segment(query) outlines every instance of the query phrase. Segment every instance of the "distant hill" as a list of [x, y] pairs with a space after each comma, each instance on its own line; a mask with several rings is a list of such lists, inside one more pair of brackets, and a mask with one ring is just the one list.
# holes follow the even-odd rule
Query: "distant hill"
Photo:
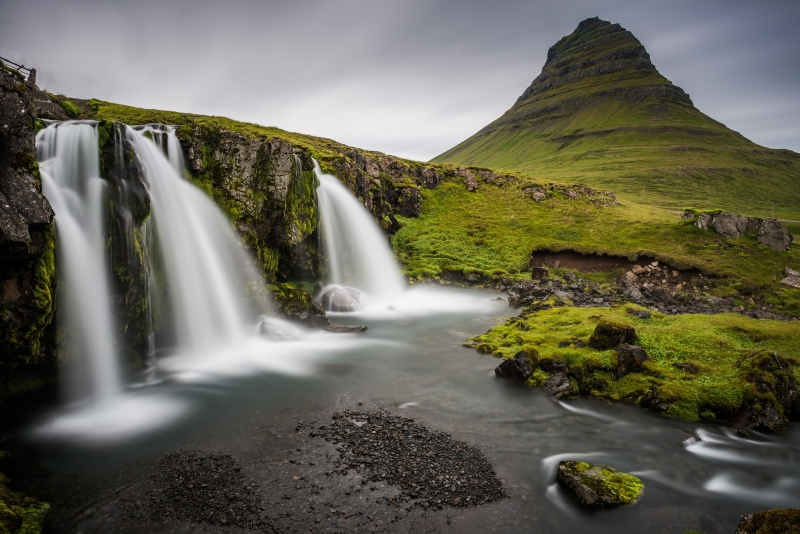
[[614, 190], [623, 199], [676, 208], [688, 206], [725, 209], [760, 216], [775, 214], [800, 219], [800, 153], [763, 148], [697, 110], [687, 93], [659, 73], [639, 39], [619, 25], [592, 17], [580, 23], [574, 32], [550, 47], [543, 70], [506, 113], [468, 139], [431, 161], [522, 171], [538, 178], [582, 183]]

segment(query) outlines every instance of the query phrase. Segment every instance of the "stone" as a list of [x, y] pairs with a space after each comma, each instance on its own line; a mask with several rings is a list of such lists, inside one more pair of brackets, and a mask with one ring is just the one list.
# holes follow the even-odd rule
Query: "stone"
[[636, 283], [638, 280], [638, 276], [634, 273], [631, 271], [629, 271], [624, 274], [622, 279], [623, 283], [628, 284], [628, 285]]
[[785, 429], [789, 425], [789, 421], [770, 403], [766, 403], [761, 410], [751, 415], [748, 421], [755, 429], [774, 432]]
[[557, 474], [557, 481], [563, 489], [572, 495], [584, 506], [602, 508], [607, 508], [634, 504], [641, 496], [645, 487], [640, 479], [632, 475], [617, 471], [612, 468], [600, 465], [591, 465], [585, 462], [571, 461], [563, 461], [559, 463]]
[[639, 401], [640, 407], [657, 412], [666, 412], [669, 408], [669, 402], [662, 398], [659, 389], [654, 387], [645, 394]]
[[749, 231], [754, 232], [758, 230], [758, 219], [752, 219], [747, 217], [726, 212], [721, 212], [713, 218], [712, 225], [717, 233], [727, 238], [738, 238], [745, 234]]
[[626, 313], [642, 319], [647, 319], [651, 318], [651, 314], [649, 311], [645, 310], [636, 310], [630, 307], [626, 309]]
[[256, 335], [277, 341], [289, 341], [299, 339], [299, 331], [295, 326], [283, 320], [269, 316], [261, 316], [255, 330]]
[[705, 213], [701, 213], [693, 225], [702, 230], [708, 230], [708, 225], [711, 220], [711, 215]]
[[353, 288], [335, 285], [330, 285], [325, 287], [319, 295], [318, 299], [323, 308], [328, 311], [339, 312], [351, 312], [360, 308], [360, 292]]
[[566, 364], [563, 360], [559, 358], [555, 358], [551, 356], [542, 357], [539, 361], [539, 366], [545, 371], [549, 373], [563, 373], [566, 369]]
[[645, 268], [639, 265], [634, 265], [631, 270], [632, 273], [638, 276], [645, 272]]
[[515, 381], [524, 382], [528, 380], [536, 366], [535, 359], [538, 360], [538, 353], [534, 348], [533, 353], [535, 360], [530, 357], [531, 350], [525, 351], [520, 351], [513, 357], [504, 361], [494, 370], [497, 377]]
[[617, 368], [615, 376], [618, 379], [632, 372], [640, 372], [643, 368], [643, 363], [651, 359], [640, 346], [627, 344], [617, 345], [614, 350], [618, 353], [617, 360]]
[[791, 287], [795, 288], [800, 289], [800, 277], [793, 276], [789, 276], [781, 280], [781, 284]]
[[789, 508], [785, 509], [775, 509], [760, 511], [752, 514], [742, 515], [735, 534], [800, 534], [800, 508]]
[[788, 267], [786, 267], [784, 273], [787, 276], [800, 277], [800, 272], [794, 270]]
[[552, 375], [545, 381], [544, 388], [545, 393], [558, 399], [567, 396], [572, 396], [576, 394], [575, 390], [570, 382], [568, 377], [563, 373], [557, 373]]
[[353, 333], [362, 332], [366, 331], [368, 327], [364, 325], [359, 325], [355, 326], [351, 325], [330, 325], [323, 327], [323, 330], [334, 333]]
[[533, 267], [535, 268], [532, 268], [531, 278], [535, 280], [541, 279], [543, 278], [547, 278], [549, 274], [548, 270], [545, 268], [539, 268]]
[[466, 170], [465, 185], [469, 192], [474, 192], [478, 189], [478, 184], [477, 180], [474, 175], [470, 172]]
[[624, 343], [631, 343], [635, 341], [636, 337], [636, 333], [634, 327], [609, 319], [601, 318], [592, 335], [589, 341], [589, 346], [598, 350], [607, 350]]
[[763, 244], [776, 251], [786, 251], [793, 240], [793, 236], [788, 231], [777, 219], [772, 218], [768, 218], [763, 220], [758, 230], [758, 242]]

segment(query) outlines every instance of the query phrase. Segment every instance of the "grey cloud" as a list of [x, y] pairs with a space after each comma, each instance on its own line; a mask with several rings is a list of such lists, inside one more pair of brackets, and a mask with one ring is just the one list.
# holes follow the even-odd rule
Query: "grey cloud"
[[642, 40], [662, 73], [689, 92], [700, 109], [757, 142], [800, 151], [800, 71], [800, 38], [793, 27], [800, 18], [797, 2], [689, 1], [662, 3], [613, 0], [601, 4], [587, 0], [533, 2], [520, 0], [484, 2], [466, 0], [402, 1], [259, 1], [199, 2], [191, 0], [119, 2], [80, 0], [0, 0], [0, 53], [38, 68], [40, 82], [51, 90], [81, 97], [94, 97], [139, 106], [220, 115], [331, 138], [357, 146], [424, 160], [450, 148], [504, 112], [542, 69], [548, 47], [573, 30], [579, 21], [593, 15], [622, 24]]

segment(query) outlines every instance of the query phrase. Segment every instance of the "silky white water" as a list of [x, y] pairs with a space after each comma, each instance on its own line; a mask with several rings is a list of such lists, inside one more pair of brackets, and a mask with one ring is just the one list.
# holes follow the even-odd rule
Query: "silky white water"
[[405, 287], [401, 273], [390, 248], [387, 239], [365, 207], [339, 181], [335, 176], [323, 173], [320, 168], [319, 164], [315, 162], [314, 171], [320, 183], [317, 192], [325, 248], [328, 260], [328, 278], [330, 283], [355, 288], [366, 294], [370, 299], [383, 302], [392, 300], [401, 295]]
[[109, 265], [104, 246], [106, 210], [106, 183], [100, 176], [97, 133], [94, 124], [75, 122], [52, 125], [38, 133], [36, 140], [37, 157], [40, 163], [43, 192], [55, 212], [55, 225], [58, 239], [57, 258], [60, 291], [59, 318], [67, 326], [68, 353], [75, 357], [67, 384], [67, 395], [70, 400], [108, 396], [121, 390], [122, 384], [116, 356], [117, 349], [114, 339], [114, 326], [111, 319]]
[[165, 266], [180, 347], [194, 352], [214, 350], [243, 339], [252, 328], [248, 326], [254, 318], [247, 311], [245, 289], [250, 290], [255, 301], [266, 303], [255, 268], [239, 242], [229, 222], [209, 197], [181, 176], [182, 166], [178, 141], [173, 130], [157, 130], [153, 133], [167, 136], [170, 158], [166, 157], [160, 147], [144, 135], [153, 129], [146, 127], [140, 130], [127, 129], [127, 137], [134, 147], [150, 187], [152, 215]]

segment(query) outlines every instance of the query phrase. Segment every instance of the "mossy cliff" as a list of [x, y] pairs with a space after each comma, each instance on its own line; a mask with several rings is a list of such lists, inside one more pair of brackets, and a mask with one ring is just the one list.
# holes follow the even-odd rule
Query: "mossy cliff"
[[41, 193], [41, 182], [34, 151], [37, 120], [31, 97], [32, 89], [17, 73], [0, 68], [0, 281], [2, 281], [0, 309], [0, 397], [35, 387], [52, 374], [56, 366], [55, 331], [50, 327], [54, 313], [55, 275], [53, 211]]

